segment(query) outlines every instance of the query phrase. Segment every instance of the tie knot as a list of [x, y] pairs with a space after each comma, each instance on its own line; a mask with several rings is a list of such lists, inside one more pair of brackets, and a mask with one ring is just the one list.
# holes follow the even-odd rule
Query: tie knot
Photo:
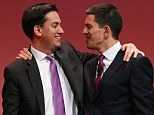
[[103, 59], [106, 57], [104, 55], [100, 54], [99, 57], [99, 62], [103, 62]]
[[46, 56], [45, 58], [51, 62], [53, 62], [54, 61], [52, 56]]

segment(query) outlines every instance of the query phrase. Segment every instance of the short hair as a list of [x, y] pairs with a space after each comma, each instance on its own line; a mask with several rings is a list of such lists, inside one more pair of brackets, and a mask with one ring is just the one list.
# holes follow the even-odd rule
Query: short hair
[[98, 5], [94, 5], [87, 9], [86, 14], [91, 14], [95, 16], [95, 20], [99, 25], [101, 27], [105, 26], [103, 25], [107, 25], [111, 28], [112, 34], [112, 36], [116, 38], [114, 39], [119, 39], [119, 35], [123, 26], [123, 23], [122, 18], [117, 9], [114, 5], [110, 4], [96, 4]]
[[37, 3], [39, 4], [35, 4], [26, 9], [23, 14], [22, 19], [22, 28], [25, 34], [32, 40], [33, 38], [34, 31], [33, 29], [35, 25], [39, 25], [42, 26], [46, 20], [45, 18], [46, 14], [50, 12], [50, 11], [54, 11], [58, 12], [58, 9], [57, 9], [55, 4], [45, 3]]

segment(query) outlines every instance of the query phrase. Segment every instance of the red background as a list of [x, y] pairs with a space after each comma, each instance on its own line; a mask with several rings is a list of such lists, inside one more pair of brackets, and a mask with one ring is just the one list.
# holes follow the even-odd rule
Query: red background
[[[110, 3], [114, 3], [119, 9], [124, 20], [124, 27], [122, 32], [121, 33], [121, 39], [122, 43], [128, 42], [132, 42], [136, 44], [136, 46], [142, 50], [146, 55], [150, 57], [151, 61], [154, 63], [153, 39], [154, 29], [153, 30], [154, 24], [154, 0], [1, 0], [0, 7], [0, 36], [1, 34], [0, 41], [0, 91], [1, 93], [3, 82], [3, 72], [4, 66], [14, 60], [19, 50], [26, 46], [28, 46], [28, 41], [23, 33], [21, 29], [20, 22], [21, 17], [23, 10], [32, 4], [38, 2], [50, 2], [54, 1], [57, 5], [60, 11], [60, 15], [62, 19], [65, 32], [64, 38], [70, 41], [73, 45], [81, 50], [85, 51], [89, 51], [85, 48], [84, 40], [84, 36], [83, 38], [82, 31], [84, 22], [85, 10], [89, 6], [95, 3], [105, 2]], [[1, 115], [2, 111], [2, 107], [1, 104], [2, 100], [0, 97], [0, 115]]]

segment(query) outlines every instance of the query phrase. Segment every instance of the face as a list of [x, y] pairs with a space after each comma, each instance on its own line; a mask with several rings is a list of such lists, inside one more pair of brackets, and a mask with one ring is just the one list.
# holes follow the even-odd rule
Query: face
[[47, 13], [45, 17], [46, 20], [44, 24], [42, 24], [44, 25], [40, 27], [41, 37], [41, 42], [39, 43], [43, 44], [44, 47], [48, 49], [53, 50], [56, 48], [61, 46], [62, 36], [63, 32], [64, 33], [63, 29], [61, 25], [61, 20], [57, 12], [56, 11], [52, 11], [48, 13]]
[[105, 31], [103, 27], [101, 29], [98, 24], [95, 20], [95, 16], [93, 15], [87, 15], [85, 19], [85, 26], [83, 30], [83, 34], [85, 35], [87, 48], [96, 50], [100, 50], [101, 47], [105, 39], [104, 34]]

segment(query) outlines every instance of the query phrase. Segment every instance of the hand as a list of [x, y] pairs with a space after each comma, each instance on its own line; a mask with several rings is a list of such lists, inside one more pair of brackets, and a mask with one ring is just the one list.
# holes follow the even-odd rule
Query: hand
[[30, 60], [32, 59], [32, 55], [28, 50], [28, 48], [23, 48], [23, 49], [19, 51], [18, 56], [15, 58], [19, 59]]
[[138, 49], [137, 49], [135, 45], [131, 43], [127, 43], [129, 44], [124, 44], [122, 47], [122, 51], [125, 51], [125, 54], [123, 60], [127, 62], [130, 60], [131, 56], [135, 57], [133, 58], [137, 57], [137, 56], [139, 53], [144, 56], [144, 53]]

